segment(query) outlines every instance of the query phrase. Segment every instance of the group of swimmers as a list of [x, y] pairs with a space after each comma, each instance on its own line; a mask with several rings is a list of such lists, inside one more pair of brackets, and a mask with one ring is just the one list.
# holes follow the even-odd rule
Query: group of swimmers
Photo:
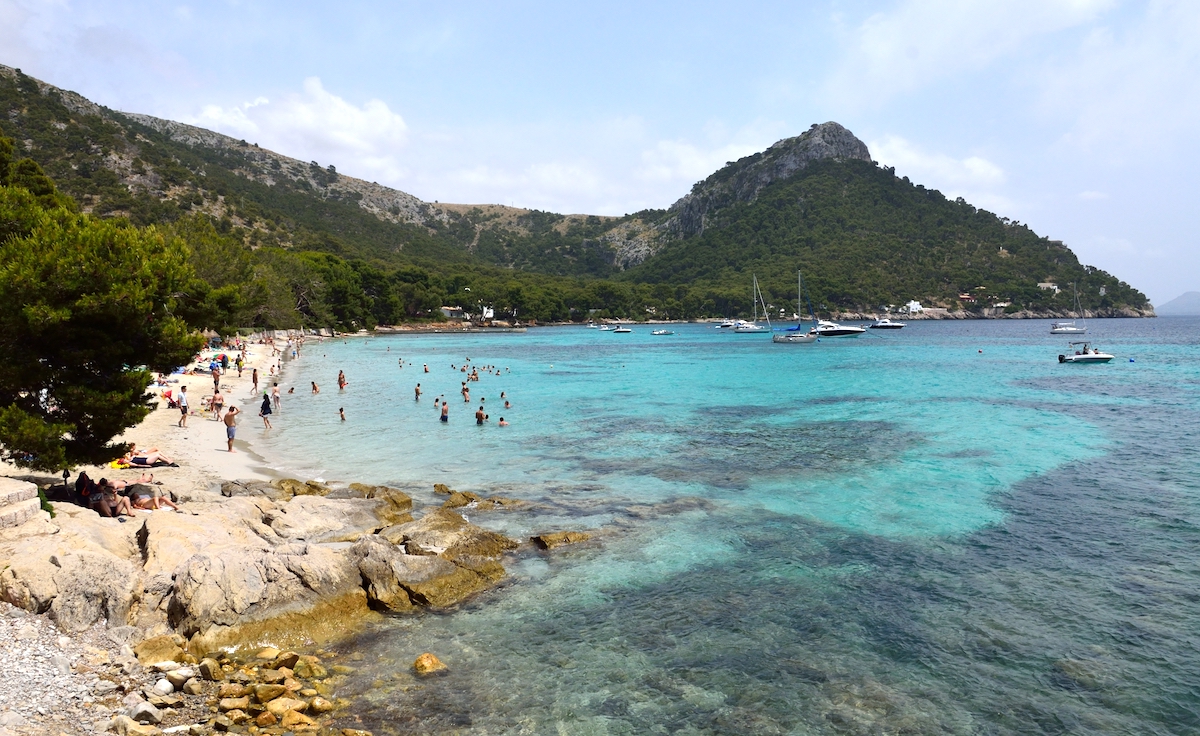
[[[472, 366], [468, 374], [468, 365], [471, 359], [467, 356], [466, 361], [461, 367], [454, 364], [450, 366], [452, 370], [467, 373], [467, 380], [461, 382], [460, 393], [463, 397], [464, 403], [471, 403], [469, 381], [479, 381], [479, 366]], [[434, 407], [438, 414], [441, 422], [449, 422], [449, 403], [443, 394], [434, 399]], [[482, 398], [475, 415], [476, 425], [481, 426], [491, 419], [485, 410], [486, 398]], [[488, 365], [482, 367], [485, 374], [499, 376], [503, 374], [497, 366]], [[419, 401], [423, 393], [421, 384], [417, 383], [414, 389], [414, 400]], [[504, 402], [504, 408], [508, 409], [512, 406], [503, 390], [499, 396]], [[504, 427], [511, 426], [504, 418], [500, 416], [498, 426]], [[424, 364], [424, 372], [429, 373], [428, 365]]]

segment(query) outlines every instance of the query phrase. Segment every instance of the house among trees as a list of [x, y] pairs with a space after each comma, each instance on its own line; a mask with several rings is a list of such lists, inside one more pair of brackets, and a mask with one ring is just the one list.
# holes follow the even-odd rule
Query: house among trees
[[464, 319], [465, 315], [463, 308], [459, 306], [449, 307], [451, 306], [443, 306], [439, 309], [447, 319], [456, 320], [460, 320]]

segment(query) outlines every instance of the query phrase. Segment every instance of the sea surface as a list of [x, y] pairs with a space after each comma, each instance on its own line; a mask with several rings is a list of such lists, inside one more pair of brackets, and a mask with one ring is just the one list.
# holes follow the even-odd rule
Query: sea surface
[[[1042, 321], [914, 322], [901, 331], [802, 345], [774, 345], [765, 336], [728, 334], [709, 325], [677, 325], [673, 336], [652, 336], [647, 325], [623, 335], [579, 327], [540, 328], [523, 334], [386, 336], [309, 344], [283, 370], [283, 408], [268, 433], [250, 416], [242, 433], [281, 472], [294, 477], [395, 484], [426, 504], [440, 503], [431, 484], [531, 501], [526, 511], [465, 511], [470, 521], [519, 538], [555, 530], [593, 530], [594, 543], [513, 559], [505, 583], [454, 611], [391, 618], [341, 648], [361, 664], [344, 689], [375, 734], [1200, 734], [1200, 318], [1173, 318], [1088, 321], [1088, 338], [1118, 358], [1108, 365], [1061, 365], [1067, 341]], [[448, 676], [416, 682], [410, 663], [428, 650], [450, 665]], [[459, 395], [468, 356], [472, 365], [497, 367], [470, 385], [470, 404]], [[439, 422], [433, 399], [446, 396], [450, 421]], [[483, 398], [490, 421], [478, 427], [472, 416]], [[350, 383], [337, 390], [339, 369]]]

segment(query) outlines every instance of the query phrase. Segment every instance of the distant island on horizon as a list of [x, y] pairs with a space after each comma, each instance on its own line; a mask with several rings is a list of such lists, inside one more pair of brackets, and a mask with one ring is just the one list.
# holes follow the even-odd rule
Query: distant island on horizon
[[1189, 291], [1161, 305], [1155, 307], [1156, 313], [1163, 316], [1200, 316], [1200, 291]]

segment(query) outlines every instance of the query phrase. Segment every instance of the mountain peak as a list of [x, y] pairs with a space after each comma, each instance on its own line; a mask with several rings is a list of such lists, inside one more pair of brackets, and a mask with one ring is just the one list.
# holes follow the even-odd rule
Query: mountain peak
[[871, 157], [866, 145], [839, 123], [832, 121], [815, 125], [801, 135], [780, 140], [764, 151], [730, 163], [693, 187], [692, 191], [669, 208], [673, 215], [663, 226], [667, 231], [679, 238], [704, 232], [704, 217], [710, 212], [738, 202], [753, 201], [761, 190], [773, 182], [790, 177], [812, 162], [826, 159], [843, 160], [854, 159], [870, 161]]

